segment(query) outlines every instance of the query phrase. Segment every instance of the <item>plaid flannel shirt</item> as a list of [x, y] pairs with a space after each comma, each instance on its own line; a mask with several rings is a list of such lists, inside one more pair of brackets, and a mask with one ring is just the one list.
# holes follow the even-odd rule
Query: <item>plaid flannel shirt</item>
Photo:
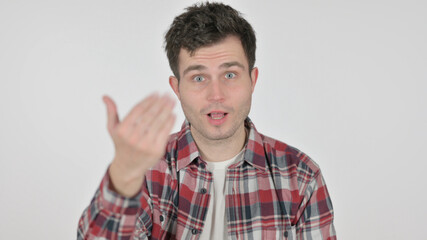
[[[333, 222], [333, 207], [325, 183], [319, 168], [307, 155], [289, 145], [265, 136], [258, 132], [248, 117], [245, 126], [250, 130], [243, 159], [228, 168], [226, 178], [228, 189], [226, 196], [226, 211], [228, 239], [314, 239], [331, 240], [336, 238]], [[164, 158], [146, 174], [145, 182], [139, 194], [132, 198], [125, 198], [112, 191], [109, 187], [109, 176], [107, 172], [91, 203], [80, 218], [77, 239], [198, 239], [203, 228], [212, 186], [212, 175], [206, 168], [206, 164], [200, 157], [198, 150], [190, 132], [189, 122], [185, 122], [180, 132], [171, 135]]]

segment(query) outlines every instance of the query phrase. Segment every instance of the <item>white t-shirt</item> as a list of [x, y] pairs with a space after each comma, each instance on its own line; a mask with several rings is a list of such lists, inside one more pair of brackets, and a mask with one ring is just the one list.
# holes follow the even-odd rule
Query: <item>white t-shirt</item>
[[213, 176], [213, 181], [210, 192], [211, 198], [208, 205], [208, 209], [203, 229], [199, 239], [205, 240], [212, 239], [214, 240], [219, 239], [227, 239], [227, 222], [225, 204], [225, 197], [227, 190], [227, 185], [225, 184], [227, 168], [234, 163], [240, 160], [243, 156], [243, 150], [232, 158], [228, 160], [220, 162], [207, 162], [207, 170], [211, 172]]

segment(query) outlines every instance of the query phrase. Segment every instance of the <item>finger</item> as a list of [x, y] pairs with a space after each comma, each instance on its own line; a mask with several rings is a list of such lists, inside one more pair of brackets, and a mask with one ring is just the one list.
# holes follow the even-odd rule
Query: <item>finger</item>
[[175, 101], [170, 98], [169, 98], [167, 103], [162, 108], [157, 115], [155, 121], [151, 122], [149, 126], [149, 128], [148, 135], [152, 135], [155, 137], [163, 128], [168, 119], [170, 118], [173, 113], [173, 109], [175, 104]]
[[142, 114], [148, 110], [158, 99], [159, 97], [157, 93], [156, 93], [149, 95], [149, 96], [138, 103], [123, 120], [123, 124], [128, 125], [130, 125], [129, 126], [134, 124], [140, 116]]
[[145, 122], [147, 126], [151, 126], [153, 122], [157, 121], [160, 114], [164, 111], [170, 111], [171, 107], [172, 99], [166, 94], [162, 96], [160, 100], [153, 104], [153, 106], [149, 109], [148, 109], [146, 113], [142, 114], [141, 117], [140, 122], [143, 123]]
[[146, 138], [147, 130], [152, 131], [152, 124], [157, 122], [160, 119], [158, 119], [162, 112], [166, 111], [167, 112], [171, 112], [173, 107], [174, 106], [171, 106], [173, 99], [172, 101], [169, 97], [165, 95], [160, 100], [156, 102], [145, 112], [141, 114], [139, 122], [136, 124], [135, 129], [132, 130], [132, 136], [131, 138], [135, 140], [137, 139]]
[[172, 113], [167, 120], [159, 132], [155, 140], [154, 139], [154, 143], [157, 147], [164, 148], [164, 145], [166, 145], [166, 143], [169, 137], [171, 131], [174, 125], [176, 118], [175, 114]]
[[107, 127], [110, 133], [111, 133], [114, 128], [119, 124], [119, 118], [118, 116], [116, 104], [114, 102], [109, 96], [105, 95], [103, 97], [103, 102], [105, 103], [107, 111]]

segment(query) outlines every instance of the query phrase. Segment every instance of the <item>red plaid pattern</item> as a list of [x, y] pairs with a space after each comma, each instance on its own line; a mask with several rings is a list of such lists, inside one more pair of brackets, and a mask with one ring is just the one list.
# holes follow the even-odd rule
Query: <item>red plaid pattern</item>
[[[319, 168], [309, 157], [300, 151], [286, 144], [260, 134], [248, 117], [245, 123], [247, 128], [250, 129], [243, 160], [231, 165], [227, 171], [226, 182], [228, 186], [226, 201], [227, 226], [229, 239], [315, 239], [332, 240], [336, 238], [333, 222], [333, 207], [325, 183]], [[171, 135], [164, 158], [146, 174], [145, 183], [139, 195], [133, 198], [125, 198], [110, 190], [108, 172], [104, 177], [91, 203], [84, 212], [79, 222], [78, 239], [198, 239], [203, 227], [209, 201], [213, 175], [206, 168], [206, 163], [200, 158], [198, 150], [190, 132], [189, 123], [185, 122], [180, 132]]]

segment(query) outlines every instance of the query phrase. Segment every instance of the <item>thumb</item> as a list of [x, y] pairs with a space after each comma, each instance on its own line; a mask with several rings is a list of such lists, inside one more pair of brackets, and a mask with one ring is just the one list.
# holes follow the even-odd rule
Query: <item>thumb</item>
[[118, 123], [119, 125], [119, 118], [118, 116], [116, 104], [114, 102], [109, 96], [104, 95], [103, 98], [103, 102], [105, 103], [107, 111], [107, 127], [111, 135], [113, 129], [115, 128]]

